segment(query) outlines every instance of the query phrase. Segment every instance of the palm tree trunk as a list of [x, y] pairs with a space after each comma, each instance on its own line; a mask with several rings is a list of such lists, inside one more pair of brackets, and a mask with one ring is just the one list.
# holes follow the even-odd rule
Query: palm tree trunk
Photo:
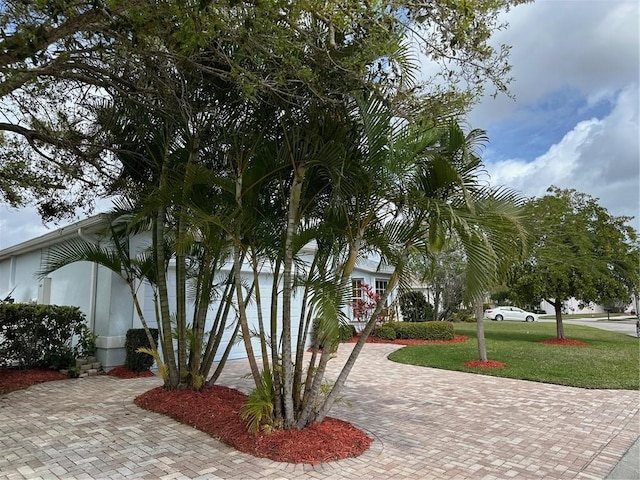
[[307, 171], [303, 166], [294, 170], [293, 184], [290, 195], [285, 241], [285, 246], [283, 268], [282, 348], [282, 364], [284, 408], [284, 428], [289, 429], [294, 426], [295, 416], [293, 397], [293, 373], [291, 363], [292, 354], [291, 345], [291, 304], [293, 285], [292, 278], [293, 256], [293, 238], [297, 230], [298, 218], [303, 182]]
[[162, 344], [164, 355], [169, 377], [167, 387], [172, 389], [177, 387], [179, 383], [179, 376], [175, 360], [175, 353], [171, 333], [171, 319], [169, 305], [166, 275], [166, 264], [164, 238], [164, 231], [166, 218], [166, 207], [160, 207], [157, 212], [155, 222], [156, 264], [158, 281], [157, 283], [160, 317], [160, 322], [162, 326]]
[[277, 420], [283, 420], [283, 415], [282, 381], [281, 372], [275, 367], [279, 364], [278, 327], [278, 316], [279, 306], [278, 295], [280, 279], [281, 259], [278, 255], [273, 270], [271, 298], [270, 326], [271, 348], [271, 355], [274, 392], [274, 418]]
[[157, 351], [157, 346], [152, 335], [150, 331], [143, 312], [137, 295], [137, 291], [133, 283], [135, 281], [132, 279], [128, 282], [132, 296], [132, 297], [136, 311], [145, 331], [151, 349]]
[[480, 361], [487, 362], [488, 358], [487, 355], [485, 338], [484, 331], [484, 319], [483, 304], [480, 299], [476, 304], [475, 313], [477, 332], [478, 349], [479, 357]]
[[236, 296], [241, 331], [251, 371], [256, 387], [259, 387], [261, 380], [261, 375], [256, 360], [252, 345], [251, 333], [248, 324], [245, 300], [242, 295], [241, 272], [241, 261], [240, 246], [234, 246], [234, 261], [233, 265]]
[[213, 280], [215, 268], [215, 264], [210, 257], [210, 252], [207, 248], [203, 255], [200, 256], [200, 262], [197, 279], [198, 284], [194, 309], [193, 326], [194, 343], [189, 355], [189, 370], [192, 375], [199, 375], [202, 380], [206, 380], [209, 368], [202, 368], [206, 351], [203, 351], [204, 336], [204, 332], [206, 324], [206, 317], [211, 297], [211, 293], [213, 288]]
[[207, 382], [208, 385], [212, 385], [216, 382], [220, 375], [225, 365], [229, 355], [234, 343], [233, 340], [236, 336], [240, 328], [240, 324], [241, 323], [237, 322], [232, 335], [231, 340], [227, 345], [220, 360], [216, 369], [209, 380]]
[[[233, 295], [235, 287], [235, 283], [233, 280], [233, 275], [230, 271], [222, 298], [221, 299], [212, 328], [210, 332], [202, 362], [201, 369], [202, 376], [206, 379], [214, 360], [223, 336], [226, 324], [233, 300]], [[233, 335], [230, 343], [232, 344], [236, 334]], [[240, 327], [238, 322], [237, 327]]]
[[183, 208], [181, 206], [177, 222], [177, 245], [175, 259], [176, 257], [176, 323], [178, 342], [178, 363], [180, 382], [182, 387], [188, 386], [183, 382], [188, 381], [187, 354], [186, 311], [186, 259], [182, 250], [184, 247], [180, 245], [182, 237], [184, 233]]
[[316, 369], [311, 386], [308, 392], [305, 390], [305, 397], [303, 405], [303, 409], [298, 417], [296, 428], [301, 429], [311, 424], [315, 418], [314, 406], [316, 405], [317, 399], [321, 389], [322, 383], [328, 362], [331, 357], [331, 348], [327, 345], [325, 345], [322, 352], [319, 363]]
[[294, 408], [298, 411], [302, 401], [299, 394], [301, 390], [303, 371], [304, 348], [306, 344], [311, 315], [310, 308], [307, 316], [307, 308], [310, 286], [310, 280], [314, 272], [318, 257], [315, 255], [311, 264], [307, 276], [307, 281], [301, 301], [302, 305], [300, 315], [296, 352], [296, 356], [294, 370], [294, 377], [293, 392], [295, 393], [294, 402]]
[[253, 276], [255, 299], [260, 340], [261, 353], [262, 357], [263, 371], [266, 375], [271, 376], [268, 351], [263, 319], [260, 284], [260, 272], [258, 268], [258, 260], [255, 252], [251, 257], [251, 261]]

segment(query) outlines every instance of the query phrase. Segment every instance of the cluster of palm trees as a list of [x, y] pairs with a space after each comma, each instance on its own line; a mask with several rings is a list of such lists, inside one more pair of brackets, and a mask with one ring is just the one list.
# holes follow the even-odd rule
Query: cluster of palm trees
[[[232, 344], [221, 340], [229, 325], [244, 343], [262, 408], [253, 411], [254, 420], [284, 428], [301, 428], [323, 419], [332, 407], [391, 290], [406, 287], [408, 258], [417, 253], [428, 255], [439, 251], [448, 239], [455, 237], [462, 246], [466, 257], [467, 301], [478, 300], [497, 279], [508, 258], [524, 243], [520, 196], [509, 190], [491, 188], [482, 178], [483, 171], [478, 149], [486, 139], [480, 130], [465, 133], [454, 120], [437, 122], [395, 117], [389, 105], [374, 96], [353, 95], [349, 100], [332, 108], [310, 104], [295, 115], [283, 114], [267, 128], [256, 129], [255, 119], [241, 118], [227, 124], [224, 137], [211, 156], [199, 144], [203, 123], [187, 122], [170, 130], [167, 122], [140, 122], [134, 110], [118, 109], [118, 126], [110, 132], [124, 167], [121, 182], [127, 184], [128, 195], [118, 203], [110, 229], [110, 245], [96, 246], [78, 240], [52, 252], [43, 274], [74, 261], [91, 260], [113, 269], [129, 284], [139, 317], [148, 326], [136, 296], [141, 282], [147, 282], [155, 292], [159, 345], [148, 335], [167, 388], [198, 388], [217, 380]], [[330, 388], [326, 386], [325, 369], [339, 338], [339, 327], [351, 295], [351, 274], [360, 256], [367, 254], [394, 268], [387, 287], [343, 369]], [[129, 234], [150, 230], [152, 241], [147, 251], [133, 255], [129, 250]], [[325, 347], [304, 361], [309, 329], [315, 328], [315, 341]], [[260, 278], [266, 273], [273, 279], [271, 291], [261, 291]], [[257, 324], [252, 324], [246, 313], [250, 303], [257, 313]], [[303, 306], [299, 316], [293, 316], [294, 293]], [[175, 275], [175, 291], [169, 291], [168, 275]], [[212, 374], [215, 356], [222, 358]], [[169, 307], [172, 295], [175, 299], [175, 310]]]
[[[334, 403], [391, 289], [404, 287], [410, 256], [435, 254], [453, 235], [465, 251], [468, 302], [477, 298], [496, 281], [510, 257], [525, 245], [519, 197], [509, 190], [491, 188], [483, 179], [479, 149], [486, 140], [482, 131], [463, 132], [456, 120], [488, 81], [504, 92], [508, 83], [507, 47], [492, 48], [488, 38], [500, 25], [500, 11], [524, 0], [465, 3], [326, 1], [257, 2], [201, 1], [189, 7], [177, 1], [70, 1], [57, 3], [9, 1], [0, 21], [6, 28], [0, 96], [10, 95], [16, 117], [30, 129], [3, 122], [0, 129], [25, 140], [3, 143], [3, 151], [14, 146], [15, 155], [3, 154], [4, 171], [21, 170], [24, 180], [0, 184], [6, 198], [14, 189], [47, 193], [40, 209], [45, 216], [58, 215], [97, 196], [112, 195], [120, 199], [109, 228], [110, 245], [95, 246], [78, 241], [52, 253], [42, 274], [77, 260], [92, 260], [111, 268], [127, 282], [143, 325], [148, 325], [136, 296], [144, 283], [154, 291], [158, 346], [148, 337], [167, 388], [197, 388], [216, 381], [231, 347], [223, 335], [230, 329], [243, 340], [256, 388], [254, 407], [247, 411], [258, 424], [297, 429], [323, 418]], [[366, 253], [395, 268], [387, 287], [344, 368], [330, 389], [326, 386], [325, 371], [350, 292], [350, 276], [359, 258]], [[438, 67], [442, 81], [417, 82], [417, 50]], [[150, 238], [148, 251], [130, 252], [129, 235], [145, 231]], [[315, 340], [328, 347], [305, 360], [304, 349], [312, 326]], [[259, 279], [267, 273], [273, 279], [269, 291], [262, 291]], [[256, 324], [248, 322], [248, 304], [257, 312]], [[303, 307], [294, 319], [293, 296]]]

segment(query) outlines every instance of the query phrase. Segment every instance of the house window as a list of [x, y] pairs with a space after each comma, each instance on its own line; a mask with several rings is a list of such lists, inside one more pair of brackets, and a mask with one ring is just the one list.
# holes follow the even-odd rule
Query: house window
[[352, 283], [351, 311], [353, 319], [356, 319], [359, 314], [359, 309], [361, 305], [364, 293], [363, 290], [364, 279], [360, 278], [353, 278], [351, 283]]
[[355, 278], [353, 279], [352, 280], [352, 301], [354, 302], [363, 297], [363, 290], [362, 288], [364, 281], [362, 278]]
[[[376, 279], [375, 282], [375, 292], [377, 295], [380, 299], [385, 292], [387, 288], [389, 283], [387, 279]], [[389, 306], [388, 305], [388, 298], [386, 302], [385, 300], [385, 307]]]

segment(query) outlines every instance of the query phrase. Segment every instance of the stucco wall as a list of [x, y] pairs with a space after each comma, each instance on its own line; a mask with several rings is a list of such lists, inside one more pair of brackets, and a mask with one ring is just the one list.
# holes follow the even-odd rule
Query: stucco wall
[[[104, 267], [88, 262], [80, 262], [65, 267], [51, 274], [49, 303], [78, 306], [87, 316], [88, 324], [98, 336], [98, 359], [106, 369], [123, 364], [125, 359], [124, 345], [127, 329], [140, 328], [142, 324], [135, 310], [129, 287], [121, 277]], [[18, 246], [9, 248], [11, 257], [0, 260], [0, 295], [7, 293], [16, 287], [12, 295], [16, 302], [28, 302], [38, 298], [38, 285], [40, 281], [34, 276], [41, 266], [41, 260], [47, 249], [78, 235], [87, 240], [97, 242], [101, 240], [94, 221], [91, 227], [96, 229], [92, 236], [85, 230], [71, 226], [66, 231], [65, 237], [49, 236], [36, 240], [42, 248], [34, 249], [33, 244], [25, 244], [25, 252]], [[375, 279], [389, 279], [389, 272], [376, 272], [378, 262], [365, 260], [356, 267], [353, 277], [361, 278], [375, 289]], [[265, 326], [269, 330], [272, 275], [266, 266], [261, 273], [260, 290], [262, 294], [262, 309]], [[150, 286], [142, 284], [138, 296], [147, 323], [152, 327], [156, 326], [153, 292]], [[131, 255], [136, 255], [148, 248], [151, 241], [151, 233], [143, 233], [130, 238]], [[302, 306], [301, 302], [302, 292], [298, 292], [293, 296], [292, 311], [292, 338], [296, 339], [298, 332], [298, 321]], [[255, 298], [248, 305], [247, 313], [250, 329], [254, 331], [258, 330], [258, 307]], [[175, 268], [170, 266], [168, 275], [171, 309], [175, 312]], [[244, 343], [238, 341], [231, 350], [230, 359], [246, 358]], [[212, 328], [219, 303], [214, 301], [208, 311], [206, 332]], [[226, 328], [218, 360], [226, 343], [232, 340], [233, 328]], [[187, 311], [188, 319], [193, 317], [194, 301], [190, 297]], [[252, 283], [252, 275], [247, 269], [243, 275], [243, 284]], [[219, 282], [229, 272], [230, 264], [219, 273]], [[259, 343], [257, 339], [251, 339], [255, 352], [259, 354]], [[232, 308], [228, 325], [234, 324], [236, 314]], [[281, 328], [281, 305], [277, 319]], [[308, 254], [306, 260], [310, 263], [312, 257]], [[345, 312], [350, 317], [351, 309]]]

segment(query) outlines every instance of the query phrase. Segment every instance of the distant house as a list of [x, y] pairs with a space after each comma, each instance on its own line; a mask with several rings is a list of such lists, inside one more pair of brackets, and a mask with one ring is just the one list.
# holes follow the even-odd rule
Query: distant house
[[[98, 243], [103, 241], [101, 234], [106, 224], [105, 215], [97, 215], [0, 251], [0, 299], [10, 296], [16, 302], [78, 306], [86, 315], [89, 328], [97, 335], [97, 358], [106, 369], [124, 364], [125, 354], [124, 346], [126, 333], [129, 329], [143, 327], [134, 308], [127, 284], [117, 275], [105, 267], [89, 262], [78, 262], [64, 267], [45, 278], [39, 280], [36, 275], [49, 250], [72, 239], [80, 238], [90, 242]], [[364, 296], [364, 285], [370, 285], [378, 294], [386, 288], [391, 274], [391, 269], [371, 260], [362, 259], [357, 265], [352, 276], [353, 301]], [[149, 285], [142, 285], [139, 295], [145, 317], [150, 326], [156, 326], [152, 290]], [[141, 234], [130, 237], [130, 251], [135, 255], [150, 245], [150, 235]], [[272, 283], [272, 275], [265, 268], [261, 282], [261, 291], [269, 291]], [[229, 359], [245, 358], [246, 353], [240, 341], [232, 349]], [[301, 311], [301, 295], [295, 295], [292, 310], [294, 317]], [[255, 307], [249, 304], [249, 322], [257, 322]], [[314, 249], [311, 245], [302, 255], [311, 258]], [[353, 310], [350, 306], [345, 313], [353, 320]], [[168, 275], [169, 282], [174, 278], [170, 264]], [[247, 270], [247, 280], [251, 276]]]

